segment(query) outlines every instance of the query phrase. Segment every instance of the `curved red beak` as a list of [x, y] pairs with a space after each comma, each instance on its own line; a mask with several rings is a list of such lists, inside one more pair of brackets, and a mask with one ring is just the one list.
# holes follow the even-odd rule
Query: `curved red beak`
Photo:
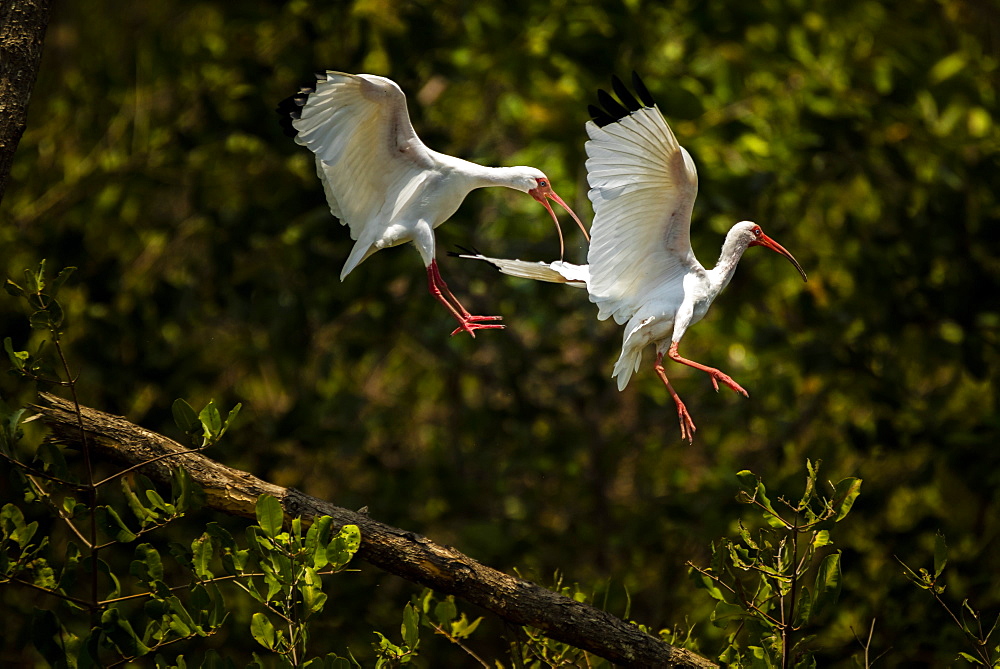
[[576, 222], [583, 233], [586, 240], [590, 241], [589, 235], [583, 223], [575, 213], [555, 192], [550, 186], [546, 185], [530, 189], [528, 192], [534, 199], [542, 204], [549, 212], [556, 226], [559, 235], [560, 245], [560, 260], [564, 255], [564, 241], [562, 231], [556, 215], [547, 199], [552, 199], [567, 211]]
[[784, 256], [794, 265], [801, 275], [804, 281], [808, 280], [805, 272], [790, 252], [765, 234], [762, 231], [760, 237], [749, 244], [749, 246], [763, 246]]

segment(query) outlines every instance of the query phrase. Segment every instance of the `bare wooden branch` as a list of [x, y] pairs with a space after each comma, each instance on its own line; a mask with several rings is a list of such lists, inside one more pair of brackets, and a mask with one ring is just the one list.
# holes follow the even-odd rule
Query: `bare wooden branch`
[[25, 128], [28, 103], [36, 79], [41, 57], [43, 42], [50, 15], [50, 0], [0, 0], [0, 201], [2, 201], [15, 152]]
[[[345, 509], [295, 490], [277, 486], [188, 450], [172, 440], [134, 425], [126, 419], [83, 407], [83, 422], [95, 456], [131, 466], [173, 452], [178, 456], [158, 460], [139, 470], [157, 481], [168, 482], [171, 468], [182, 464], [205, 492], [207, 507], [233, 515], [254, 519], [256, 499], [265, 492], [280, 500], [288, 517], [330, 515], [337, 526], [356, 524], [363, 538], [358, 557], [381, 569], [442, 593], [451, 594], [484, 608], [515, 625], [527, 625], [543, 631], [547, 636], [601, 656], [623, 667], [713, 667], [717, 665], [689, 651], [666, 644], [613, 615], [479, 563], [451, 547], [438, 545], [426, 537], [381, 523], [365, 514]], [[51, 428], [55, 438], [64, 443], [77, 444], [81, 438], [71, 402], [43, 392], [40, 406], [34, 407]]]

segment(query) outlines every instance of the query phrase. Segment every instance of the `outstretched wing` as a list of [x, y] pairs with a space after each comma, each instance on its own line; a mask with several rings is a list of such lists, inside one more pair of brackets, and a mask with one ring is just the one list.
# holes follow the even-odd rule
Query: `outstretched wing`
[[586, 124], [589, 140], [586, 144], [589, 193], [595, 212], [588, 260], [590, 267], [590, 299], [599, 306], [599, 319], [613, 316], [619, 324], [625, 323], [642, 305], [650, 292], [670, 281], [679, 281], [691, 267], [700, 267], [690, 246], [690, 219], [697, 192], [697, 172], [691, 156], [681, 146], [640, 80], [633, 74], [633, 82], [642, 103], [632, 95], [616, 76], [613, 83], [622, 105], [604, 91], [598, 91], [604, 110], [591, 106], [593, 120]]
[[329, 71], [318, 74], [315, 89], [305, 88], [278, 106], [292, 120], [284, 126], [295, 136], [296, 142], [309, 148], [316, 156], [318, 174], [323, 183], [331, 212], [350, 227], [352, 239], [375, 237], [390, 221], [394, 210], [405, 204], [422, 182], [426, 171], [435, 167], [434, 155], [419, 139], [410, 123], [404, 94], [396, 83], [386, 78], [368, 74], [350, 74]]

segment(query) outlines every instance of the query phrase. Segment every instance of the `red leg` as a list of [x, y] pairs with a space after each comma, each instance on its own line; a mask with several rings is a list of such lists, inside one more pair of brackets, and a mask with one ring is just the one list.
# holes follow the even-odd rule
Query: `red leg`
[[678, 342], [673, 342], [670, 347], [667, 354], [670, 359], [676, 362], [704, 371], [710, 375], [715, 391], [719, 390], [719, 382], [721, 382], [735, 391], [749, 397], [748, 392], [738, 384], [730, 377], [719, 370], [693, 361], [680, 356], [678, 352]]
[[682, 439], [687, 439], [689, 444], [693, 443], [693, 434], [697, 429], [684, 404], [676, 392], [671, 385], [665, 373], [662, 363], [663, 354], [659, 352], [654, 369], [664, 383], [676, 403], [679, 420]]
[[499, 324], [482, 324], [477, 321], [502, 320], [501, 316], [476, 316], [471, 314], [458, 300], [450, 290], [440, 274], [436, 261], [432, 261], [427, 270], [428, 276], [428, 284], [431, 294], [447, 308], [461, 325], [450, 334], [454, 335], [461, 331], [465, 331], [475, 338], [474, 329], [502, 329], [506, 326]]

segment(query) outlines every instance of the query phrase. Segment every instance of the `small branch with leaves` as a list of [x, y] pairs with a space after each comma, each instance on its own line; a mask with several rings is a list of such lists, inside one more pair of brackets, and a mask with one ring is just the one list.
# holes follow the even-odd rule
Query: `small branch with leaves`
[[[769, 498], [763, 482], [750, 471], [737, 473], [740, 489], [737, 500], [758, 510], [765, 524], [753, 534], [740, 522], [738, 541], [723, 538], [719, 545], [713, 545], [713, 558], [709, 568], [688, 563], [696, 584], [706, 590], [718, 602], [712, 618], [714, 624], [722, 628], [736, 622], [736, 630], [729, 637], [729, 646], [719, 658], [736, 666], [799, 667], [814, 666], [809, 646], [810, 637], [802, 631], [833, 606], [840, 592], [841, 577], [840, 552], [824, 551], [833, 543], [829, 531], [847, 516], [860, 492], [861, 479], [847, 477], [836, 484], [830, 483], [830, 496], [820, 495], [817, 485], [820, 464], [807, 461], [808, 474], [804, 493], [796, 503], [778, 499], [784, 509], [779, 511]], [[815, 572], [812, 589], [804, 582], [810, 572]]]

